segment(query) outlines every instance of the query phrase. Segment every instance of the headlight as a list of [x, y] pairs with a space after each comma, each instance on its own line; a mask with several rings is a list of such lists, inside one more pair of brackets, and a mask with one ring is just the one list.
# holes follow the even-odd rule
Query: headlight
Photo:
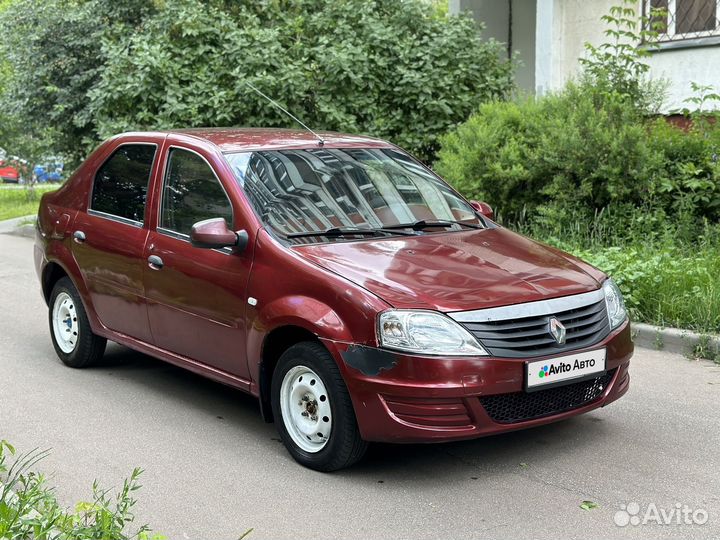
[[610, 277], [603, 284], [602, 288], [605, 296], [606, 305], [611, 328], [614, 329], [624, 322], [627, 317], [627, 313], [622, 295], [619, 289], [615, 283]]
[[378, 319], [378, 336], [381, 346], [397, 350], [428, 355], [467, 356], [487, 355], [488, 353], [467, 330], [451, 319], [437, 312], [426, 311], [390, 310], [381, 313]]

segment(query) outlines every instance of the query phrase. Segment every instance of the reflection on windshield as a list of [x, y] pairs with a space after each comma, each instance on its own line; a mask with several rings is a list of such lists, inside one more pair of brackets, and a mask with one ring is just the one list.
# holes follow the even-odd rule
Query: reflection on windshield
[[[233, 153], [226, 156], [239, 182], [262, 221], [283, 235], [306, 232], [321, 231], [336, 227], [351, 228], [378, 228], [423, 220], [429, 221], [448, 220], [480, 224], [472, 208], [444, 183], [407, 155], [393, 149], [330, 149], [311, 149]], [[305, 241], [324, 241], [313, 238]]]

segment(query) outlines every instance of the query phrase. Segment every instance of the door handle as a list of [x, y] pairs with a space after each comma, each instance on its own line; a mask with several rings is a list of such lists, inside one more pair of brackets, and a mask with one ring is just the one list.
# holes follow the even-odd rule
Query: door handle
[[161, 270], [164, 265], [163, 261], [159, 256], [155, 255], [150, 255], [147, 260], [150, 267], [151, 268], [155, 270]]
[[76, 243], [82, 243], [86, 240], [86, 236], [84, 232], [80, 230], [78, 230], [73, 233], [73, 238]]

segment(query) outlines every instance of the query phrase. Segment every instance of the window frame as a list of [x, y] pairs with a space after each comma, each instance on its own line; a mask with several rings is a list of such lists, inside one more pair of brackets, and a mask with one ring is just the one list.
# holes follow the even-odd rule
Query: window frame
[[[231, 221], [230, 228], [235, 229], [235, 209], [227, 190], [214, 168], [204, 156], [195, 150], [182, 146], [172, 144], [167, 146], [166, 151], [166, 156], [162, 180], [159, 193], [159, 200], [156, 221], [156, 231], [166, 236], [190, 243], [190, 236], [161, 226], [165, 200], [164, 199], [165, 188], [168, 180], [170, 161], [172, 150], [182, 150], [196, 155], [205, 162], [220, 186], [227, 200], [231, 210]], [[213, 250], [225, 253], [232, 253], [231, 247]]]
[[[677, 23], [677, 0], [668, 0], [666, 27], [665, 31], [660, 33], [657, 41], [646, 43], [649, 47], [649, 51], [660, 51], [669, 49], [694, 48], [712, 46], [720, 44], [720, 0], [709, 0], [715, 2], [716, 6], [715, 17], [715, 28], [711, 30], [705, 30], [682, 33], [676, 33]], [[650, 20], [652, 5], [652, 0], [643, 0], [642, 7], [642, 12], [643, 16]]]
[[[95, 170], [92, 179], [91, 189], [89, 191], [87, 209], [87, 214], [109, 220], [143, 229], [148, 220], [148, 199], [152, 184], [153, 172], [157, 163], [159, 144], [145, 141], [127, 141], [119, 144], [113, 148], [111, 152]], [[143, 217], [143, 221], [140, 221], [97, 210], [92, 207], [96, 184], [97, 176], [102, 168], [112, 159], [119, 150], [126, 146], [153, 146], [155, 150], [148, 175]]]

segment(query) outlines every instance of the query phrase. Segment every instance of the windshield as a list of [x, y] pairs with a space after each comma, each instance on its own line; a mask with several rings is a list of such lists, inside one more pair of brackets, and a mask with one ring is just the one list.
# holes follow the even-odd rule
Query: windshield
[[[425, 229], [424, 223], [438, 222], [450, 229], [461, 229], [460, 223], [481, 227], [482, 223], [471, 206], [440, 179], [406, 154], [390, 148], [358, 148], [330, 149], [312, 149], [246, 152], [226, 154], [237, 180], [262, 221], [283, 236], [310, 241], [325, 240], [343, 235], [353, 236], [352, 231], [360, 229], [364, 232], [373, 230], [387, 234], [402, 234], [403, 225], [416, 234]], [[443, 231], [428, 226], [427, 231]]]

